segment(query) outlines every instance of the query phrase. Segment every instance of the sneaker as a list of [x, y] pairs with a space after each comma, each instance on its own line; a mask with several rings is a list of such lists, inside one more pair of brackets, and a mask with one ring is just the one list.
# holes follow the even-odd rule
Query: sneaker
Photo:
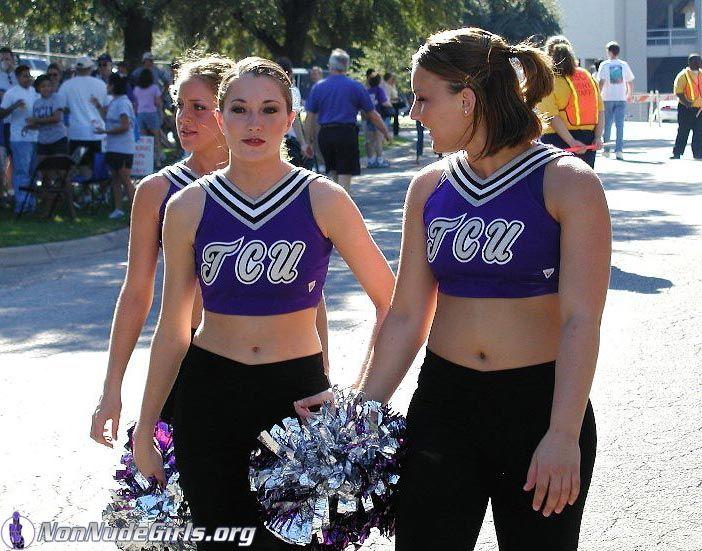
[[367, 168], [379, 168], [379, 166], [377, 160], [374, 158], [370, 159], [369, 159], [367, 163]]
[[624, 160], [624, 158], [622, 152], [617, 152], [615, 153], [616, 159], [620, 160]]
[[610, 151], [606, 150], [605, 149], [602, 153], [603, 157], [610, 158]]
[[107, 217], [110, 219], [119, 219], [125, 216], [125, 214], [122, 210], [118, 209], [116, 209]]
[[377, 167], [380, 168], [384, 168], [389, 167], [390, 164], [388, 160], [384, 158], [380, 158], [377, 163]]
[[681, 158], [680, 155], [673, 154], [670, 158], [671, 159], [679, 159]]

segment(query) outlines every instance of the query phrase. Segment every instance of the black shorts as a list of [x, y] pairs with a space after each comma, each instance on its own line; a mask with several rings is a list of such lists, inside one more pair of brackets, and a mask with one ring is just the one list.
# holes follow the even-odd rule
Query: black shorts
[[[174, 444], [181, 485], [190, 506], [194, 526], [205, 527], [209, 535], [218, 526], [256, 527], [256, 535], [251, 550], [294, 550], [302, 548], [283, 543], [270, 534], [260, 523], [257, 502], [250, 488], [248, 477], [249, 454], [260, 445], [257, 438], [262, 430], [267, 430], [287, 417], [295, 417], [293, 401], [321, 392], [330, 386], [324, 371], [322, 354], [259, 365], [248, 365], [232, 360], [192, 344], [181, 364], [174, 411]], [[232, 544], [200, 542], [197, 550], [233, 550]]]
[[80, 147], [85, 147], [87, 150], [81, 161], [80, 165], [86, 165], [91, 166], [92, 164], [94, 155], [101, 152], [102, 148], [102, 140], [69, 140], [69, 154], [73, 154], [76, 149]]
[[68, 155], [68, 139], [65, 137], [51, 143], [37, 143], [37, 155], [45, 156], [58, 155]]
[[132, 169], [133, 163], [133, 159], [134, 155], [115, 152], [107, 152], [105, 155], [105, 161], [107, 165], [110, 169], [114, 171], [118, 171], [124, 168]]
[[361, 175], [358, 139], [358, 126], [354, 124], [332, 124], [330, 125], [323, 125], [320, 129], [318, 138], [319, 148], [324, 159], [327, 172], [333, 172], [346, 175]]

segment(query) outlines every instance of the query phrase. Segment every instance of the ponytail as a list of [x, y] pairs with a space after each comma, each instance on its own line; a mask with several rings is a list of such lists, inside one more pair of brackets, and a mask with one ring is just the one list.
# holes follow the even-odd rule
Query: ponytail
[[551, 60], [545, 54], [530, 43], [526, 42], [509, 48], [521, 65], [523, 70], [526, 81], [522, 86], [525, 101], [528, 107], [532, 109], [545, 97], [549, 95], [553, 90], [554, 83], [552, 65]]

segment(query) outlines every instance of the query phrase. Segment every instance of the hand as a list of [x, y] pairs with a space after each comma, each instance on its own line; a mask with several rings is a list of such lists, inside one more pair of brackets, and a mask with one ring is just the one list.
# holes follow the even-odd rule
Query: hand
[[332, 390], [328, 389], [326, 390], [314, 395], [294, 402], [293, 405], [298, 416], [303, 419], [309, 418], [314, 412], [311, 411], [311, 408], [320, 406], [326, 402], [334, 402]]
[[574, 152], [580, 154], [578, 153], [583, 153], [587, 150], [583, 148], [587, 147], [585, 146], [587, 145], [577, 140], [573, 139], [568, 145], [572, 148], [577, 148]]
[[596, 137], [593, 143], [594, 147], [595, 145], [596, 150], [600, 150], [603, 149], [604, 145], [604, 143], [602, 137]]
[[312, 145], [308, 143], [302, 149], [302, 153], [305, 158], [309, 159], [313, 157], [314, 153]]
[[155, 478], [159, 486], [163, 489], [166, 485], [165, 472], [163, 466], [163, 457], [155, 445], [153, 439], [153, 429], [145, 433], [138, 422], [133, 434], [133, 455], [135, 464], [142, 475], [148, 479]]
[[386, 142], [390, 142], [392, 139], [391, 135], [390, 134], [386, 129], [384, 133], [384, 138]]
[[[93, 415], [90, 435], [93, 440], [100, 444], [113, 448], [114, 444], [118, 437], [118, 431], [122, 405], [119, 390], [115, 392], [106, 392], [102, 395]], [[112, 420], [111, 427], [111, 434], [106, 431], [106, 424], [108, 420]]]
[[[533, 455], [523, 490], [528, 492], [535, 488], [532, 506], [535, 511], [539, 511], [543, 507], [542, 515], [548, 518], [553, 511], [560, 514], [567, 504], [573, 505], [577, 499], [580, 491], [580, 452], [578, 438], [572, 435], [549, 429], [537, 447]], [[545, 505], [543, 503], [548, 491], [548, 495]]]
[[95, 127], [94, 126], [93, 131], [95, 134], [107, 134], [107, 132], [105, 128], [99, 127]]
[[11, 107], [13, 110], [16, 109], [24, 109], [26, 106], [26, 104], [24, 100], [20, 99], [21, 100], [17, 100]]

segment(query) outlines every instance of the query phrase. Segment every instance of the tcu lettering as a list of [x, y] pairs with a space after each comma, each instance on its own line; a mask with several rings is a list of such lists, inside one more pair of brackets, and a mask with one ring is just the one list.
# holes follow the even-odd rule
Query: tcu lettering
[[[203, 283], [210, 285], [215, 281], [225, 259], [230, 256], [238, 255], [235, 264], [235, 275], [242, 284], [252, 284], [259, 280], [265, 270], [269, 282], [274, 284], [294, 282], [298, 274], [296, 268], [306, 248], [305, 242], [300, 241], [290, 242], [283, 240], [277, 241], [269, 247], [263, 242], [259, 240], [253, 240], [243, 245], [243, 236], [232, 243], [214, 242], [204, 247], [202, 255], [202, 264], [200, 272]], [[266, 270], [263, 262], [267, 258], [271, 260]]]
[[480, 247], [479, 237], [485, 234], [486, 240], [482, 248], [482, 260], [489, 264], [507, 264], [512, 258], [511, 248], [525, 227], [522, 221], [517, 220], [509, 222], [503, 219], [495, 219], [486, 227], [484, 220], [478, 216], [465, 220], [466, 214], [453, 218], [436, 218], [428, 225], [427, 256], [430, 263], [434, 261], [444, 239], [448, 233], [455, 232], [452, 249], [453, 255], [459, 262], [469, 262], [475, 257]]

